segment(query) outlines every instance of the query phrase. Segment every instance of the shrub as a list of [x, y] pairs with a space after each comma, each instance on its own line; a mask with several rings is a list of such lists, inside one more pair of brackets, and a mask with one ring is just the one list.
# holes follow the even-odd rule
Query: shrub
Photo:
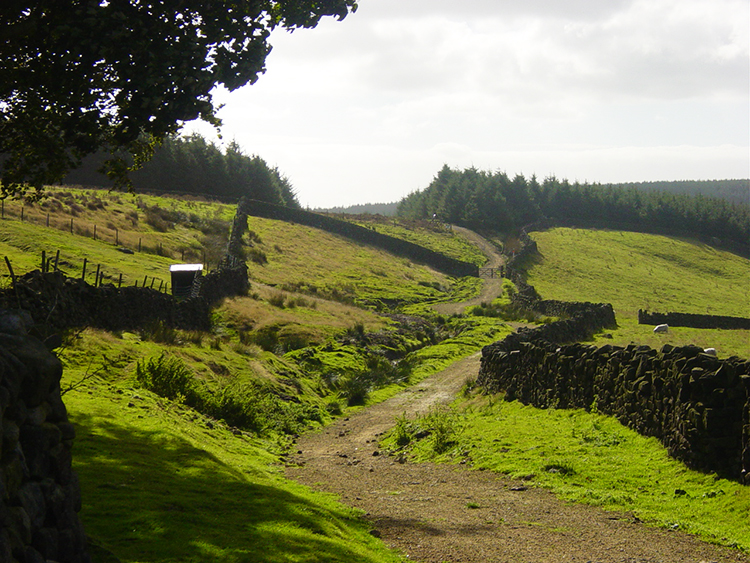
[[136, 362], [136, 382], [142, 387], [162, 397], [181, 401], [196, 407], [198, 396], [195, 387], [195, 381], [191, 372], [180, 359], [163, 353], [159, 356]]

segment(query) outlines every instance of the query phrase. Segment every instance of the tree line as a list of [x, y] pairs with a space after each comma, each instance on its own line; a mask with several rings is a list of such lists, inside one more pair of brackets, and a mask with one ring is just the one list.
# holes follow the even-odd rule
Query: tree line
[[685, 235], [722, 243], [746, 254], [750, 233], [750, 206], [702, 195], [691, 195], [655, 189], [638, 189], [633, 185], [609, 185], [581, 183], [550, 177], [540, 182], [535, 176], [527, 178], [520, 174], [512, 178], [503, 172], [482, 171], [472, 167], [464, 170], [452, 169], [446, 165], [438, 173], [426, 189], [409, 194], [401, 200], [397, 216], [415, 219], [435, 219], [475, 229], [509, 233], [517, 231], [527, 225], [541, 221], [592, 228], [614, 228], [661, 234]]
[[[211, 196], [221, 199], [236, 200], [242, 196], [278, 205], [299, 208], [299, 203], [290, 181], [275, 167], [270, 167], [260, 156], [247, 156], [236, 142], [229, 143], [224, 150], [197, 134], [183, 137], [168, 136], [154, 152], [153, 157], [138, 170], [129, 174], [135, 191], [162, 193], [173, 192]], [[98, 171], [108, 155], [101, 153], [84, 160], [82, 166], [67, 175], [62, 183], [72, 185], [108, 186], [112, 183]]]

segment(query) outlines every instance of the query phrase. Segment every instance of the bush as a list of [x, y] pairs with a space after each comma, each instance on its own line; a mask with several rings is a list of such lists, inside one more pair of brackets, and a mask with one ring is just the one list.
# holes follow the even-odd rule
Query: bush
[[195, 381], [191, 372], [180, 359], [163, 353], [157, 357], [136, 362], [136, 382], [142, 387], [162, 397], [187, 403], [192, 406], [196, 406], [198, 396], [195, 387]]
[[436, 407], [431, 410], [424, 416], [420, 418], [420, 424], [428, 432], [431, 439], [432, 447], [435, 452], [439, 454], [448, 451], [455, 443], [455, 439], [463, 430], [463, 426], [461, 423], [460, 417], [454, 410], [444, 407]]

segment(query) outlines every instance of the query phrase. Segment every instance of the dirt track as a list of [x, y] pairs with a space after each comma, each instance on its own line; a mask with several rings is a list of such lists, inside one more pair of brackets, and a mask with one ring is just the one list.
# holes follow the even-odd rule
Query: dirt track
[[[395, 418], [405, 413], [410, 417], [427, 411], [434, 404], [449, 402], [467, 379], [478, 374], [480, 355], [476, 354], [455, 364], [385, 402], [371, 407], [320, 431], [303, 435], [297, 442], [298, 452], [288, 459], [287, 476], [317, 489], [338, 494], [345, 503], [364, 510], [376, 531], [388, 545], [399, 549], [413, 561], [432, 562], [530, 563], [534, 562], [645, 563], [749, 563], [750, 559], [734, 551], [706, 544], [684, 534], [645, 526], [626, 514], [605, 512], [588, 506], [565, 504], [545, 490], [532, 488], [488, 472], [473, 471], [467, 467], [431, 464], [401, 463], [378, 450], [378, 437], [394, 425]], [[499, 287], [486, 284], [481, 300], [491, 299]], [[466, 303], [454, 306], [464, 309]]]
[[636, 522], [631, 516], [606, 512], [587, 506], [565, 504], [545, 490], [526, 487], [520, 483], [489, 473], [449, 465], [402, 463], [378, 451], [378, 436], [393, 425], [397, 415], [425, 412], [432, 404], [449, 401], [468, 376], [477, 375], [479, 356], [475, 355], [452, 366], [386, 402], [376, 405], [320, 431], [302, 436], [296, 445], [300, 452], [290, 457], [286, 475], [319, 490], [340, 494], [343, 502], [363, 510], [385, 542], [409, 555], [411, 560], [426, 562], [543, 562], [650, 563], [749, 562], [748, 558], [734, 551], [705, 544], [685, 534], [652, 528]]

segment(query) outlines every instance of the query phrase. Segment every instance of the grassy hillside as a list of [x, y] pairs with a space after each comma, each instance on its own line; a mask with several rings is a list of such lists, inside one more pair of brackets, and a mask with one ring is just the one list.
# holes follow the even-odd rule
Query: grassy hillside
[[527, 263], [528, 280], [544, 298], [580, 301], [607, 302], [613, 304], [620, 329], [612, 332], [616, 343], [626, 344], [632, 341], [658, 347], [667, 342], [678, 345], [693, 343], [706, 347], [713, 346], [723, 355], [750, 357], [750, 331], [718, 331], [673, 327], [668, 334], [654, 335], [650, 326], [636, 324], [638, 308], [661, 312], [674, 311], [692, 313], [750, 317], [750, 261], [734, 254], [714, 249], [703, 244], [675, 238], [627, 232], [559, 228], [531, 234], [538, 244], [539, 256]]
[[[502, 323], [485, 319], [434, 319], [435, 323], [414, 325], [382, 314], [405, 309], [428, 311], [427, 303], [459, 298], [479, 288], [475, 281], [451, 279], [431, 269], [314, 229], [251, 217], [245, 243], [251, 281], [250, 295], [227, 300], [214, 312], [211, 333], [175, 331], [156, 324], [135, 332], [108, 333], [96, 330], [70, 331], [58, 353], [64, 363], [64, 400], [78, 431], [74, 459], [85, 499], [81, 517], [95, 547], [95, 561], [397, 561], [402, 559], [369, 534], [369, 526], [354, 511], [283, 478], [280, 469], [290, 435], [374, 400], [381, 400], [508, 332]], [[60, 252], [59, 267], [69, 275], [80, 277], [84, 259], [88, 260], [87, 280], [93, 283], [94, 265], [101, 265], [106, 282], [141, 283], [145, 276], [168, 283], [168, 265], [182, 261], [215, 264], [224, 249], [234, 208], [216, 203], [96, 191], [53, 189], [49, 198], [37, 206], [5, 201], [0, 229], [0, 252], [9, 258], [17, 275], [39, 267], [43, 249], [49, 258]], [[187, 387], [167, 387], [171, 400], [145, 389], [138, 373], [158, 365], [180, 367], [194, 383]], [[394, 369], [379, 354], [402, 361], [402, 368]], [[211, 418], [185, 405], [192, 401], [198, 402]]]
[[[96, 549], [95, 562], [240, 561], [402, 561], [373, 536], [360, 516], [328, 496], [315, 493], [283, 478], [280, 470], [291, 435], [388, 396], [504, 336], [510, 329], [498, 318], [466, 316], [445, 317], [432, 313], [428, 304], [469, 298], [480, 288], [479, 280], [449, 278], [425, 267], [311, 228], [251, 217], [245, 243], [251, 282], [250, 295], [226, 300], [214, 313], [210, 333], [174, 331], [158, 325], [116, 334], [93, 330], [67, 333], [59, 354], [65, 365], [64, 400], [78, 432], [73, 457], [84, 495], [82, 518]], [[168, 266], [179, 261], [215, 263], [223, 251], [234, 207], [210, 202], [80, 190], [52, 190], [52, 197], [39, 205], [22, 207], [18, 202], [5, 202], [0, 223], [0, 251], [11, 260], [17, 274], [38, 267], [42, 248], [51, 256], [60, 249], [61, 269], [80, 277], [83, 260], [101, 265], [110, 280], [131, 284], [147, 276], [168, 282]], [[580, 232], [591, 258], [572, 253], [558, 269], [544, 270], [560, 252], [539, 238], [543, 259], [531, 267], [531, 280], [545, 297], [614, 302], [621, 328], [612, 334], [621, 341], [639, 336], [632, 317], [640, 302], [628, 293], [657, 293], [654, 281], [617, 285], [629, 277], [609, 256], [615, 251], [632, 256], [633, 265], [665, 256], [662, 277], [696, 280], [701, 272], [718, 270], [716, 290], [725, 292], [748, 264], [741, 262], [724, 272], [731, 256], [710, 263], [678, 249], [695, 246], [675, 240], [674, 253], [650, 240], [617, 245], [597, 239], [598, 233]], [[468, 261], [481, 262], [479, 251], [452, 234], [400, 223], [374, 227]], [[137, 375], [162, 358], [184, 368], [192, 387], [177, 389], [170, 400], [148, 390]], [[699, 310], [708, 302], [694, 299], [695, 292], [674, 292], [673, 310]], [[545, 413], [523, 408], [524, 425], [535, 428]], [[727, 338], [718, 331], [684, 332], [684, 339]], [[519, 455], [515, 461], [530, 475], [536, 462]], [[205, 413], [191, 409], [195, 394]], [[570, 266], [587, 261], [588, 268]], [[504, 436], [512, 431], [497, 427]]]

